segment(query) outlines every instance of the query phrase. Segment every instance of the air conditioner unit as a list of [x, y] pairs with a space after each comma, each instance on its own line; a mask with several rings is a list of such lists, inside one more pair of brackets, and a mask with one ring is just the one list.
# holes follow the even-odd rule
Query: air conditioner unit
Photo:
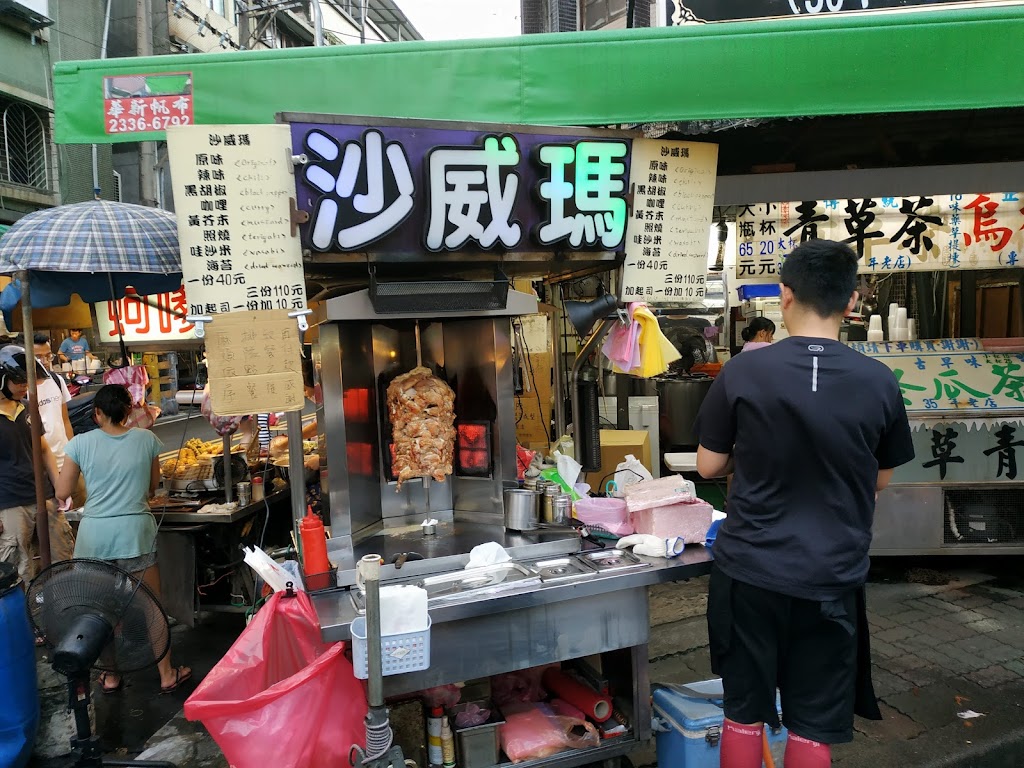
[[0, 0], [0, 16], [12, 17], [26, 24], [33, 29], [40, 29], [52, 25], [53, 21], [49, 16], [48, 0]]

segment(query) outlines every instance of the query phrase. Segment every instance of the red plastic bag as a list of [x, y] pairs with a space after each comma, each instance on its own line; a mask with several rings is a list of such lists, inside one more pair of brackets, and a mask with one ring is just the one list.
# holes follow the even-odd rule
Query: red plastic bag
[[525, 704], [511, 711], [503, 709], [506, 722], [498, 727], [502, 749], [513, 763], [545, 758], [568, 749], [580, 749], [599, 746], [600, 738], [594, 726], [585, 721], [557, 715], [545, 704]]
[[298, 591], [293, 598], [279, 591], [273, 595], [185, 703], [184, 714], [190, 720], [198, 720], [206, 727], [233, 768], [266, 768], [269, 758], [276, 768], [316, 768], [347, 765], [351, 745], [365, 746], [364, 718], [368, 709], [363, 684], [354, 677], [352, 665], [344, 653], [345, 643], [326, 644], [321, 641], [319, 624], [307, 593]]

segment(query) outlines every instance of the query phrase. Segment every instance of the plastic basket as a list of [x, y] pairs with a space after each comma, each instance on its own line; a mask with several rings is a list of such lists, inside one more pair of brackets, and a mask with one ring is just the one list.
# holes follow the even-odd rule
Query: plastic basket
[[750, 284], [739, 287], [737, 290], [740, 301], [745, 301], [757, 298], [768, 298], [781, 296], [781, 287], [779, 283], [765, 283], [763, 284]]
[[[424, 670], [430, 667], [430, 632], [431, 620], [428, 615], [428, 627], [422, 631], [393, 635], [386, 635], [381, 637], [382, 653], [382, 675], [386, 676]], [[351, 625], [353, 667], [355, 676], [360, 679], [367, 679], [368, 673], [366, 625], [364, 616], [354, 619]]]

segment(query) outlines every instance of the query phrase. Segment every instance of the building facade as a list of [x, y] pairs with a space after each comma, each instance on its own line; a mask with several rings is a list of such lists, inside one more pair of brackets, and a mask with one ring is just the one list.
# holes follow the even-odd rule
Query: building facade
[[95, 163], [91, 146], [55, 146], [52, 141], [52, 103], [51, 69], [56, 61], [98, 58], [102, 53], [105, 3], [101, 0], [3, 0], [0, 4], [0, 225], [7, 225], [29, 212], [58, 204], [84, 201], [94, 198], [96, 186], [105, 199], [116, 199], [117, 187], [112, 170], [110, 147], [97, 147]]

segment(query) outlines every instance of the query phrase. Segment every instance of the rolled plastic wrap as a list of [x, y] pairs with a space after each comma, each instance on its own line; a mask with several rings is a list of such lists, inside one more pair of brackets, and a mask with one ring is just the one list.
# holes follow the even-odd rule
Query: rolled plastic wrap
[[584, 713], [586, 717], [598, 723], [603, 723], [611, 717], [612, 709], [611, 699], [596, 692], [560, 670], [549, 669], [543, 674], [542, 682], [546, 690]]

